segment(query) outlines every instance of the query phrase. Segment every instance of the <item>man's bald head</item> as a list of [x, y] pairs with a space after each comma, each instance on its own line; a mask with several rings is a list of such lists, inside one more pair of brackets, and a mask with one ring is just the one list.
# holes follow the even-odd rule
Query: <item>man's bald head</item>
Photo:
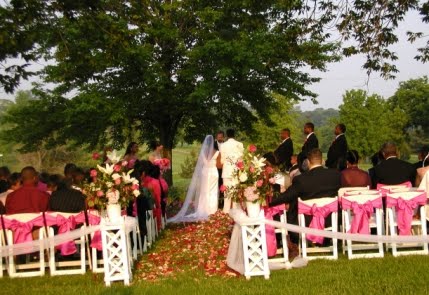
[[33, 185], [37, 184], [38, 180], [38, 176], [37, 172], [34, 167], [28, 166], [24, 168], [23, 168], [21, 172], [21, 177], [23, 184], [33, 184]]
[[310, 167], [315, 166], [322, 165], [323, 159], [321, 150], [317, 148], [314, 148], [309, 152], [307, 156], [309, 163]]

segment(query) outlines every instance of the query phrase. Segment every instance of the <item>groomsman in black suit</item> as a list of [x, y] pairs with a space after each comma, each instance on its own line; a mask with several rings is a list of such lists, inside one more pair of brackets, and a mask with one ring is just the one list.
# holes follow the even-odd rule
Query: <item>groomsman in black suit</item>
[[286, 128], [281, 131], [280, 136], [282, 141], [281, 143], [274, 152], [274, 154], [276, 158], [276, 165], [280, 167], [284, 170], [287, 171], [290, 169], [291, 165], [291, 157], [293, 154], [293, 143], [291, 138], [290, 137], [290, 129]]
[[[225, 135], [224, 131], [221, 130], [216, 133], [216, 138], [214, 144], [214, 146], [215, 150], [219, 151], [220, 150], [220, 146], [224, 143], [225, 139]], [[222, 174], [222, 168], [218, 168], [218, 176], [219, 174], [218, 184], [219, 190], [223, 183]], [[218, 208], [222, 209], [223, 207], [223, 200], [224, 200], [222, 192], [219, 192], [219, 197]]]
[[397, 158], [398, 154], [396, 144], [388, 142], [383, 145], [382, 150], [383, 155], [385, 160], [378, 165], [374, 169], [374, 174], [375, 184], [395, 185], [410, 181], [413, 185], [414, 184], [416, 173], [415, 167], [412, 164]]
[[307, 169], [306, 165], [304, 163], [307, 158], [307, 154], [312, 150], [316, 148], [319, 148], [319, 143], [317, 138], [314, 132], [314, 124], [310, 122], [307, 122], [304, 126], [304, 134], [307, 136], [303, 146], [302, 145], [302, 150], [300, 154], [298, 156], [298, 162], [301, 172], [306, 171]]
[[344, 133], [346, 132], [346, 126], [343, 124], [338, 124], [335, 128], [334, 132], [336, 136], [330, 147], [328, 151], [326, 163], [325, 162], [326, 167], [340, 170], [344, 170], [346, 167], [346, 157], [348, 149], [347, 141]]
[[[296, 225], [298, 224], [298, 206], [297, 202], [299, 197], [303, 200], [307, 200], [328, 197], [336, 197], [341, 186], [341, 175], [339, 171], [331, 169], [327, 169], [322, 166], [323, 159], [321, 150], [317, 148], [312, 150], [308, 153], [309, 171], [293, 178], [292, 184], [285, 192], [281, 194], [269, 204], [270, 208], [284, 203], [289, 204], [289, 207], [287, 217], [287, 222]], [[299, 236], [291, 232], [290, 234], [290, 238], [293, 243], [298, 244]]]

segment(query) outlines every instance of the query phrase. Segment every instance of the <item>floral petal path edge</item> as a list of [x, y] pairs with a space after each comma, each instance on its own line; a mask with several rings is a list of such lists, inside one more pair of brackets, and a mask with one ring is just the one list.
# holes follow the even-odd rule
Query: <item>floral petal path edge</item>
[[142, 256], [137, 266], [137, 270], [136, 274], [137, 280], [142, 280], [155, 281], [174, 277], [180, 273], [196, 271], [202, 271], [207, 276], [235, 277], [240, 276], [226, 265], [226, 260], [233, 224], [233, 220], [227, 215], [218, 210], [214, 215], [211, 215], [208, 221], [193, 223], [171, 224], [162, 234], [162, 238], [156, 242], [155, 246], [149, 253]]

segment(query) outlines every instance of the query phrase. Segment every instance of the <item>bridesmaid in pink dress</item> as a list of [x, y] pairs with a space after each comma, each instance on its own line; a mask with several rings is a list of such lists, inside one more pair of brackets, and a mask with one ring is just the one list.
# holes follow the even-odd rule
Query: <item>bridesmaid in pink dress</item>
[[155, 204], [155, 208], [153, 209], [155, 218], [156, 218], [158, 229], [161, 229], [162, 223], [161, 216], [162, 218], [161, 199], [161, 185], [159, 179], [160, 175], [160, 171], [158, 166], [152, 165], [149, 170], [147, 174], [143, 177], [142, 182], [142, 186], [148, 189], [152, 194], [154, 198]]

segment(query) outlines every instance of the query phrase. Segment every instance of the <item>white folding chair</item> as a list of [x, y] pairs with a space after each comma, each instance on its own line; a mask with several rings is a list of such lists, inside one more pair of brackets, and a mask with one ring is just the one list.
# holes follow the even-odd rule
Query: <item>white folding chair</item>
[[139, 225], [139, 220], [138, 216], [136, 216], [137, 224], [136, 234], [137, 236], [137, 246], [138, 254], [142, 255], [143, 253], [147, 251], [146, 239], [146, 235], [145, 237], [143, 241], [142, 241], [140, 228]]
[[[70, 258], [65, 258], [59, 257], [56, 252], [57, 252], [53, 244], [50, 245], [50, 251], [49, 264], [50, 272], [51, 276], [60, 275], [85, 274], [86, 270], [86, 253], [85, 244], [86, 240], [84, 235], [82, 234], [80, 238], [79, 238], [74, 241], [79, 247], [77, 252], [79, 255], [79, 260], [67, 260]], [[76, 216], [80, 214], [80, 212], [78, 213], [52, 212], [48, 212], [50, 216], [57, 217], [58, 215], [62, 216], [67, 219]], [[54, 237], [54, 227], [50, 226], [49, 229], [49, 237]], [[85, 228], [84, 224], [80, 229], [84, 231]]]
[[[369, 195], [361, 195], [343, 196], [342, 200], [342, 204], [346, 203], [347, 201], [351, 203], [356, 203], [359, 205], [364, 205], [375, 200], [379, 199], [380, 204], [380, 208], [374, 208], [369, 221], [369, 230], [375, 228], [378, 236], [383, 235], [383, 209], [381, 197], [379, 194], [373, 194]], [[349, 259], [359, 258], [363, 258], [384, 257], [383, 242], [375, 243], [354, 243], [350, 240], [347, 240], [347, 250]], [[349, 208], [345, 209], [343, 205], [342, 210], [342, 215], [344, 216], [345, 224], [345, 232], [349, 232], [351, 228], [352, 223], [355, 217], [353, 210]], [[372, 252], [369, 250], [373, 250], [376, 249], [376, 252]], [[353, 253], [353, 251], [359, 251], [359, 253]]]
[[[286, 265], [289, 261], [289, 254], [287, 242], [287, 235], [288, 233], [286, 229], [280, 228], [275, 228], [275, 235], [279, 234], [280, 233], [281, 234], [282, 246], [279, 248], [277, 250], [276, 256], [272, 258], [268, 259], [269, 263], [280, 263], [284, 265]], [[280, 215], [280, 222], [283, 223], [287, 223], [287, 211], [285, 210], [284, 209]], [[277, 256], [282, 255], [279, 257]]]
[[[416, 207], [414, 214], [411, 224], [411, 235], [418, 235], [427, 236], [426, 211], [425, 205], [427, 198], [425, 192], [417, 191], [404, 192], [388, 193], [386, 197], [398, 200], [400, 198], [405, 201], [409, 201], [418, 197], [419, 196], [423, 196], [424, 200], [420, 205]], [[388, 249], [391, 246], [393, 256], [420, 254], [428, 255], [428, 243], [391, 243], [386, 245]], [[389, 201], [386, 199], [387, 207], [386, 209], [387, 213], [387, 222], [386, 226], [390, 235], [394, 237], [398, 235], [398, 205], [394, 206], [389, 206]], [[419, 218], [414, 218], [416, 215], [415, 213], [419, 213]], [[401, 250], [403, 249], [409, 249], [407, 250]]]
[[[369, 186], [365, 186], [361, 187], [344, 187], [339, 189], [338, 194], [339, 201], [341, 201], [341, 199], [344, 195], [348, 194], [352, 194], [355, 193], [359, 194], [363, 191], [367, 191], [370, 189]], [[342, 233], [345, 233], [345, 224], [344, 215], [341, 215], [341, 221], [340, 228]], [[345, 240], [342, 240], [342, 250], [343, 254], [345, 254], [346, 244]]]
[[[13, 252], [9, 253], [8, 260], [8, 273], [11, 278], [18, 277], [24, 277], [43, 276], [45, 273], [45, 257], [43, 244], [43, 240], [46, 236], [45, 233], [45, 229], [42, 227], [37, 230], [39, 235], [40, 247], [39, 251], [37, 253], [39, 257], [32, 260], [35, 260], [30, 262], [30, 254], [25, 255], [25, 262], [20, 264], [18, 257], [14, 257]], [[23, 223], [27, 223], [33, 220], [42, 216], [42, 213], [23, 213], [21, 214], [5, 215], [3, 219], [14, 220]], [[14, 245], [14, 231], [7, 229], [6, 232], [7, 237], [6, 237], [8, 245]]]
[[[4, 263], [5, 260], [6, 262], [6, 257], [3, 257], [3, 250], [0, 250], [0, 278], [3, 277], [3, 274], [6, 269], [7, 263]], [[0, 247], [6, 246], [5, 238], [4, 236], [2, 227], [1, 226], [0, 233]]]
[[[309, 248], [307, 244], [307, 234], [301, 232], [301, 251], [303, 258], [310, 259], [308, 260], [321, 258], [326, 259], [338, 259], [338, 240], [335, 238], [332, 239], [332, 246], [320, 247], [316, 246]], [[321, 198], [317, 199], [305, 200], [298, 199], [298, 208], [303, 205], [311, 207], [321, 208], [329, 205], [335, 202], [336, 204], [336, 209], [333, 210], [331, 214], [331, 220], [332, 224], [331, 227], [325, 227], [325, 229], [334, 232], [338, 232], [338, 198], [336, 197], [334, 198]], [[299, 213], [298, 216], [299, 225], [302, 227], [307, 227], [305, 220], [305, 214]], [[307, 256], [312, 253], [320, 254], [323, 253], [331, 253], [331, 255], [315, 255]]]

